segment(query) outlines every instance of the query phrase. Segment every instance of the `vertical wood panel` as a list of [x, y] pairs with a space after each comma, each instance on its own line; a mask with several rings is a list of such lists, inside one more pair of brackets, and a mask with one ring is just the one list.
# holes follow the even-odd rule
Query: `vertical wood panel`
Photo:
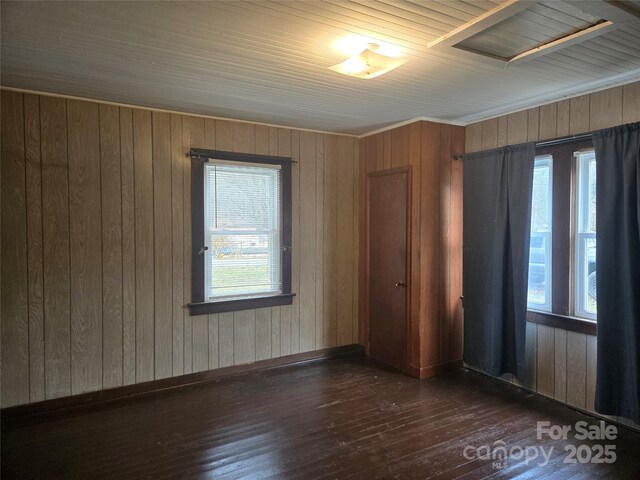
[[[191, 276], [192, 264], [191, 260], [192, 250], [191, 211], [191, 159], [185, 157], [183, 165], [183, 268], [184, 273], [183, 282], [183, 305], [189, 304], [192, 300], [192, 280]], [[193, 369], [193, 346], [192, 342], [193, 328], [193, 317], [190, 316], [187, 308], [183, 308], [183, 371], [185, 374], [192, 373]], [[182, 118], [183, 149], [186, 153], [193, 147], [198, 149], [198, 145], [192, 144], [191, 129], [192, 117], [184, 116]]]
[[593, 131], [622, 124], [623, 120], [623, 91], [622, 87], [618, 87], [594, 93], [590, 95], [590, 121], [589, 130]]
[[43, 211], [43, 274], [45, 337], [45, 382], [46, 398], [62, 397], [71, 393], [70, 301], [69, 240], [69, 194], [68, 177], [66, 100], [52, 97], [41, 97], [40, 102], [41, 112], [42, 197]]
[[383, 163], [384, 169], [388, 169], [392, 167], [392, 158], [393, 152], [392, 133], [389, 129], [381, 134], [383, 142]]
[[359, 309], [358, 294], [360, 282], [358, 277], [359, 259], [359, 253], [360, 247], [358, 237], [360, 229], [359, 224], [358, 206], [360, 178], [359, 175], [359, 141], [352, 140], [353, 149], [351, 161], [353, 167], [352, 200], [353, 210], [352, 241], [352, 313], [351, 317], [352, 331], [352, 343], [357, 343], [359, 336], [358, 332], [359, 324]]
[[337, 188], [337, 202], [338, 206], [337, 217], [337, 288], [337, 320], [338, 324], [337, 335], [338, 345], [350, 344], [352, 340], [351, 322], [353, 295], [352, 289], [350, 261], [353, 250], [353, 240], [352, 219], [354, 214], [352, 193], [353, 183], [353, 170], [352, 166], [353, 152], [353, 140], [346, 137], [338, 137], [338, 158], [337, 173], [338, 177]]
[[[314, 314], [315, 324], [315, 341], [312, 349], [318, 349], [323, 348], [324, 342], [324, 274], [324, 185], [325, 139], [326, 135], [318, 134], [316, 138], [315, 175], [315, 248], [313, 253], [315, 256], [315, 273], [314, 277], [315, 289], [315, 310]], [[354, 217], [357, 218], [357, 214], [354, 211]], [[357, 277], [357, 272], [352, 275]]]
[[209, 341], [208, 350], [208, 368], [211, 369], [219, 368], [219, 314], [210, 314], [208, 317], [208, 343]]
[[300, 326], [300, 352], [309, 351], [315, 347], [315, 302], [316, 236], [315, 232], [316, 224], [316, 168], [315, 161], [317, 149], [316, 142], [316, 134], [309, 132], [300, 132], [300, 162], [297, 167], [300, 172], [300, 191], [304, 193], [299, 196], [300, 211], [299, 215], [300, 227], [299, 231], [300, 238], [299, 242], [300, 250], [299, 270]]
[[507, 138], [508, 144], [516, 144], [526, 142], [528, 133], [528, 116], [527, 111], [521, 111], [507, 116]]
[[332, 136], [326, 136], [325, 143], [324, 190], [324, 236], [323, 255], [325, 260], [324, 283], [323, 290], [324, 294], [323, 347], [329, 347], [337, 345], [337, 289], [338, 261], [337, 257], [338, 249], [337, 225], [338, 209], [338, 200], [337, 196], [338, 184], [338, 153], [337, 138]]
[[103, 317], [103, 387], [108, 388], [123, 385], [123, 330], [122, 317], [123, 313], [122, 254], [122, 217], [120, 139], [120, 119], [118, 107], [100, 104], [100, 143], [102, 222], [102, 257], [103, 279], [102, 305]]
[[391, 130], [391, 158], [392, 156], [391, 167], [393, 168], [408, 165], [409, 163], [409, 153], [410, 133], [411, 125], [406, 125], [401, 127]]
[[557, 103], [556, 135], [559, 137], [569, 135], [570, 129], [570, 100], [564, 100]]
[[450, 196], [451, 186], [451, 165], [453, 161], [451, 154], [451, 146], [452, 134], [450, 125], [441, 125], [440, 146], [439, 177], [440, 181], [439, 188], [440, 203], [439, 246], [440, 265], [438, 282], [439, 286], [439, 297], [438, 320], [441, 327], [439, 331], [439, 362], [444, 362], [450, 360], [450, 345], [451, 323], [454, 318], [449, 305], [450, 281], [450, 260], [454, 254], [450, 249], [450, 236], [451, 200]]
[[99, 109], [97, 104], [77, 101], [68, 101], [69, 197], [70, 227], [71, 317], [71, 377], [72, 393], [80, 393], [102, 389], [102, 264], [101, 260], [102, 240], [101, 209], [100, 186], [100, 160]]
[[628, 84], [623, 86], [623, 123], [628, 123], [640, 121], [640, 82], [634, 82], [636, 83]]
[[136, 331], [136, 382], [150, 381], [154, 379], [154, 232], [153, 214], [154, 208], [151, 112], [134, 109], [133, 114], [134, 174], [135, 220], [135, 235]]
[[261, 360], [271, 358], [271, 331], [272, 319], [271, 317], [272, 313], [270, 308], [261, 308], [255, 310], [255, 336], [256, 340], [255, 347], [255, 360]]
[[537, 329], [538, 325], [534, 323], [526, 322], [526, 337], [525, 360], [525, 377], [523, 383], [523, 385], [530, 389], [535, 390], [537, 381], [536, 362], [537, 340]]
[[123, 304], [122, 317], [123, 339], [123, 359], [122, 363], [123, 373], [123, 385], [135, 384], [136, 376], [136, 278], [135, 269], [136, 265], [135, 246], [135, 194], [134, 171], [133, 124], [133, 113], [131, 109], [125, 108], [120, 108], [120, 146], [121, 168], [122, 248], [122, 292]]
[[234, 364], [234, 316], [233, 312], [228, 312], [219, 314], [218, 337], [219, 341], [218, 350], [219, 359], [218, 362], [220, 367], [230, 366]]
[[485, 150], [489, 149], [496, 148], [498, 143], [498, 119], [494, 118], [481, 122], [481, 150]]
[[596, 379], [597, 363], [597, 340], [595, 336], [587, 335], [586, 339], [587, 343], [586, 364], [586, 391], [585, 408], [590, 411], [595, 412], [594, 404], [595, 400]]
[[478, 122], [467, 126], [465, 134], [466, 143], [465, 148], [465, 152], [469, 152], [468, 153], [477, 151], [482, 150], [483, 139], [482, 136], [482, 122]]
[[[300, 292], [300, 197], [300, 169], [299, 164], [293, 166], [292, 171], [292, 198], [293, 200], [292, 213], [292, 288], [294, 292]], [[294, 354], [299, 352], [300, 346], [300, 299], [297, 295], [293, 300], [291, 307], [290, 338], [290, 353]], [[296, 131], [291, 131], [291, 157], [298, 162], [300, 161], [300, 132]]]
[[[191, 328], [191, 335], [187, 338], [185, 330], [185, 341], [191, 344], [190, 353], [192, 364], [192, 371], [197, 372], [207, 370], [209, 363], [209, 323], [207, 315], [189, 316], [188, 321]], [[216, 138], [216, 145], [207, 144], [205, 138], [205, 123], [204, 119], [195, 117], [188, 117], [188, 139], [190, 148], [216, 148], [217, 144]], [[192, 249], [196, 249], [200, 246], [190, 242], [188, 257], [185, 252], [185, 264], [191, 265]], [[189, 213], [188, 220], [191, 221], [191, 198], [185, 205], [185, 218], [187, 210]], [[206, 139], [210, 141], [214, 136], [210, 133]], [[215, 124], [217, 136], [218, 121]], [[190, 276], [184, 280], [191, 282]], [[189, 222], [189, 232], [191, 232], [191, 226]], [[191, 192], [191, 188], [189, 188], [189, 195]], [[196, 239], [191, 239], [193, 243]]]
[[2, 148], [1, 177], [2, 233], [1, 237], [2, 265], [1, 287], [2, 293], [2, 406], [5, 407], [29, 402], [29, 315], [28, 292], [27, 251], [27, 214], [25, 172], [24, 116], [23, 95], [18, 93], [2, 91]]
[[255, 342], [256, 310], [245, 310], [241, 311], [237, 311], [233, 313], [233, 365], [249, 363], [256, 360], [255, 353]]
[[503, 116], [498, 118], [498, 142], [497, 146], [500, 147], [507, 145], [508, 125], [508, 116]]
[[170, 119], [171, 131], [171, 210], [172, 272], [172, 372], [173, 376], [180, 375], [184, 372], [184, 310], [184, 264], [185, 260], [184, 255], [184, 163], [190, 161], [185, 155], [186, 150], [183, 146], [183, 118], [179, 115], [172, 114]]
[[554, 396], [555, 379], [554, 375], [555, 367], [555, 343], [554, 328], [543, 325], [537, 325], [537, 341], [536, 366], [537, 364], [536, 377], [537, 381], [536, 388], [537, 392], [550, 397]]
[[554, 331], [554, 398], [562, 402], [566, 402], [567, 398], [567, 332], [568, 331], [556, 328]]
[[539, 137], [539, 120], [540, 108], [532, 108], [527, 111], [528, 116], [527, 127], [528, 128], [527, 141], [538, 141]]
[[[438, 363], [440, 356], [440, 330], [441, 326], [438, 320], [439, 314], [440, 285], [438, 273], [441, 266], [439, 248], [439, 231], [441, 211], [440, 200], [440, 169], [439, 165], [441, 160], [440, 143], [441, 125], [430, 122], [422, 122], [421, 186], [421, 201], [420, 212], [421, 216], [420, 233], [420, 332], [415, 332], [413, 338], [418, 341], [423, 335], [421, 354], [421, 365], [432, 365]], [[417, 349], [417, 344], [411, 347]]]
[[39, 97], [35, 95], [24, 94], [24, 111], [26, 179], [27, 248], [29, 341], [29, 398], [31, 402], [45, 400], [45, 357], [43, 287], [42, 177], [40, 130], [40, 110]]
[[558, 117], [557, 108], [557, 103], [553, 103], [551, 104], [540, 106], [539, 121], [539, 140], [551, 139], [556, 137], [557, 115]]
[[[449, 244], [450, 248], [449, 267], [451, 272], [449, 276], [450, 284], [450, 306], [453, 319], [451, 326], [451, 358], [457, 360], [463, 357], [463, 313], [461, 297], [462, 293], [462, 257], [463, 249], [462, 245], [463, 199], [463, 161], [453, 161], [451, 168], [451, 222]], [[463, 127], [452, 127], [452, 153], [462, 151], [465, 132]]]
[[[409, 315], [412, 328], [420, 323], [420, 308], [421, 276], [420, 268], [416, 267], [420, 265], [421, 250], [420, 246], [422, 217], [421, 212], [421, 198], [422, 192], [421, 187], [422, 177], [421, 173], [422, 153], [422, 131], [425, 122], [417, 122], [411, 125], [410, 138], [411, 191], [411, 263], [409, 283], [410, 293]], [[419, 365], [419, 352], [410, 344], [410, 361], [415, 365]]]
[[574, 134], [584, 133], [589, 131], [590, 95], [584, 95], [570, 99], [569, 129], [569, 133], [573, 135]]
[[567, 403], [580, 408], [585, 408], [586, 388], [586, 362], [587, 344], [586, 339], [587, 335], [570, 331], [567, 331]]
[[171, 118], [168, 113], [158, 112], [153, 112], [152, 117], [153, 179], [154, 251], [154, 297], [155, 301], [154, 316], [154, 379], [169, 378], [173, 373], [173, 354], [172, 350], [173, 342], [172, 281], [172, 262], [171, 258], [172, 248], [171, 223], [172, 203], [171, 190], [172, 186], [171, 145]]

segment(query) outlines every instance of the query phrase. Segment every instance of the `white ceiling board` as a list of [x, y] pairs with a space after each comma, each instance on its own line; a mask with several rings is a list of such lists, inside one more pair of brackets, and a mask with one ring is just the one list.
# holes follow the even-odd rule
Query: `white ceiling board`
[[[427, 49], [428, 43], [499, 5], [500, 1], [423, 0], [399, 1], [236, 1], [205, 2], [1, 2], [1, 82], [3, 86], [229, 118], [321, 130], [359, 134], [412, 118], [425, 117], [451, 122], [464, 123], [595, 89], [607, 84], [640, 79], [640, 19], [628, 22], [616, 31], [505, 70], [488, 63], [482, 58], [461, 58], [451, 53]], [[346, 59], [348, 55], [334, 48], [338, 40], [355, 34], [402, 46], [408, 63], [372, 81], [338, 75], [327, 68]], [[566, 2], [544, 2], [522, 13], [524, 25], [534, 25]], [[576, 24], [580, 18], [580, 2], [572, 1], [546, 28]], [[550, 33], [532, 31], [531, 38], [539, 39]]]

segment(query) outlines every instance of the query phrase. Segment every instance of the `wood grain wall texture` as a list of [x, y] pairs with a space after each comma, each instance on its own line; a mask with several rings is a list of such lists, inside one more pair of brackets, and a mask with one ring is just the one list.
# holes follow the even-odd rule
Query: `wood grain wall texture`
[[[114, 106], [91, 102], [2, 91], [1, 241], [2, 407], [22, 404], [357, 342], [358, 142], [355, 138]], [[191, 317], [184, 306], [190, 301], [191, 277], [190, 159], [184, 155], [192, 147], [292, 157], [299, 162], [293, 169], [293, 290], [297, 293], [293, 305]]]
[[[621, 124], [640, 121], [640, 81], [614, 88], [471, 124], [466, 127], [466, 152], [478, 151], [518, 143], [556, 138], [567, 135], [584, 133]], [[596, 337], [528, 322], [526, 346], [526, 375], [523, 383], [525, 387], [573, 406], [594, 412], [594, 404], [596, 369]], [[640, 428], [629, 420], [618, 418], [621, 423]], [[507, 380], [517, 383], [510, 375]]]
[[[464, 145], [464, 128], [431, 122], [419, 121], [360, 139], [360, 278], [364, 280], [366, 273], [366, 233], [365, 229], [366, 203], [365, 196], [367, 173], [409, 165], [411, 169], [411, 247], [408, 284], [410, 291], [409, 315], [410, 319], [409, 353], [411, 373], [420, 376], [431, 374], [444, 365], [462, 359], [462, 310], [460, 298], [462, 289], [462, 164], [452, 159], [452, 154], [462, 152]], [[365, 301], [365, 280], [360, 285], [360, 343], [366, 346], [368, 341]]]

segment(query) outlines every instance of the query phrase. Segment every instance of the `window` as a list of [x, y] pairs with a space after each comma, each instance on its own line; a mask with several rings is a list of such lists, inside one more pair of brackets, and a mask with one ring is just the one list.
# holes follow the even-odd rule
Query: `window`
[[291, 159], [212, 151], [192, 150], [193, 291], [193, 301], [190, 307], [192, 314], [220, 312], [287, 304], [291, 303], [291, 196]]
[[528, 307], [547, 311], [551, 311], [552, 274], [551, 270], [552, 244], [551, 230], [552, 226], [552, 155], [536, 156], [534, 174], [532, 198], [531, 229], [529, 260], [528, 295]]
[[596, 240], [595, 217], [595, 155], [590, 138], [581, 138], [554, 145], [537, 147], [533, 181], [528, 296], [529, 320], [554, 326], [594, 334], [596, 315], [596, 292], [595, 279], [596, 263], [595, 250]]
[[595, 151], [577, 152], [577, 187], [576, 218], [577, 222], [575, 250], [576, 254], [575, 265], [575, 293], [576, 299], [575, 312], [577, 316], [595, 319], [597, 311], [596, 290], [596, 221], [595, 213], [596, 205], [596, 174]]

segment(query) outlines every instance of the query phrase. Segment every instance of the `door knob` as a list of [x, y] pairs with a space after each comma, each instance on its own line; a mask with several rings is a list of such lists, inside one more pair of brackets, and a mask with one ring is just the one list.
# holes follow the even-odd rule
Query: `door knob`
[[406, 287], [406, 283], [402, 281], [399, 281], [395, 282], [395, 287]]

